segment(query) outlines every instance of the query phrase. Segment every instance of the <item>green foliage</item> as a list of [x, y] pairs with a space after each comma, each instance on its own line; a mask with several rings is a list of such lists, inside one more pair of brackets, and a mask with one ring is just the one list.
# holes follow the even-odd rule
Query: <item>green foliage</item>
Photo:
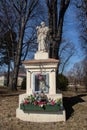
[[26, 88], [26, 77], [25, 77], [22, 82], [21, 87], [21, 89], [25, 90]]
[[67, 77], [62, 74], [59, 74], [57, 78], [57, 83], [58, 89], [63, 90], [63, 91], [67, 90], [68, 82], [68, 81]]

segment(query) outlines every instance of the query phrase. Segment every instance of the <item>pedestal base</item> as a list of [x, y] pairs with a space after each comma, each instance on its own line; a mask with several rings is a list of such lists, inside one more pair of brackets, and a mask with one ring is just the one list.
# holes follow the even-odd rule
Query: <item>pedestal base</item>
[[[51, 112], [53, 111], [32, 111], [34, 110], [30, 111], [24, 111], [20, 108], [20, 104], [21, 104], [24, 98], [28, 97], [28, 94], [24, 93], [26, 94], [23, 94], [19, 95], [19, 106], [16, 110], [16, 117], [24, 121], [37, 122], [53, 122], [66, 121], [66, 117], [65, 110], [64, 109], [56, 111]], [[60, 98], [61, 100], [62, 98], [62, 94], [49, 95], [48, 93], [47, 97], [50, 98], [50, 97], [54, 99]]]
[[16, 111], [16, 117], [24, 121], [35, 122], [54, 122], [65, 121], [66, 120], [65, 115], [65, 110], [61, 111], [60, 111], [53, 113], [43, 112], [45, 113], [41, 112], [43, 113], [39, 112], [24, 112], [22, 109], [21, 111], [19, 107]]
[[34, 59], [38, 60], [39, 58], [39, 60], [42, 59], [40, 60], [47, 59], [49, 58], [48, 52], [44, 52], [40, 51], [39, 53], [39, 51], [35, 53]]

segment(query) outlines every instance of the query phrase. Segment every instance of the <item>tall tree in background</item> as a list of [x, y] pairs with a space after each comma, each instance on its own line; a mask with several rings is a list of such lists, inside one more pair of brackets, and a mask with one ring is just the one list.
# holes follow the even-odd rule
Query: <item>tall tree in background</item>
[[[0, 39], [0, 46], [1, 44], [0, 49], [1, 55], [2, 57], [0, 59], [0, 65], [6, 64], [7, 66], [7, 86], [9, 86], [10, 77], [11, 63], [11, 61], [12, 63], [14, 59], [13, 58], [16, 52], [17, 47], [16, 38], [16, 33], [11, 30], [7, 31], [9, 32], [3, 33], [5, 34], [1, 36]], [[14, 44], [13, 42], [14, 40]]]
[[75, 85], [79, 85], [78, 84], [81, 86], [84, 86], [87, 92], [87, 60], [85, 59], [79, 62], [75, 63], [71, 70], [67, 73], [67, 76], [69, 80], [69, 82]]
[[83, 81], [87, 92], [87, 59], [86, 57], [83, 61], [83, 71], [84, 75], [83, 76]]
[[[1, 14], [0, 12], [0, 22], [2, 26], [3, 29], [4, 27], [6, 32], [7, 31], [11, 28], [12, 30], [16, 32], [17, 36], [16, 41], [17, 42], [17, 46], [15, 54], [13, 57], [14, 61], [13, 59], [13, 71], [12, 71], [13, 73], [11, 77], [11, 83], [10, 85], [13, 90], [17, 90], [17, 79], [18, 75], [19, 67], [21, 63], [22, 51], [23, 47], [25, 47], [24, 41], [25, 43], [25, 40], [27, 45], [31, 39], [32, 40], [32, 39], [33, 38], [29, 37], [30, 39], [26, 40], [26, 35], [25, 37], [26, 32], [32, 32], [30, 28], [29, 23], [32, 22], [32, 23], [34, 22], [33, 17], [34, 19], [36, 15], [37, 17], [36, 12], [38, 11], [38, 7], [39, 3], [38, 5], [39, 0], [20, 0], [22, 1], [16, 0], [1, 0], [0, 3], [0, 8], [1, 6], [0, 10]], [[12, 43], [14, 43], [14, 39], [12, 39]], [[3, 32], [4, 34], [4, 31]], [[12, 34], [11, 35], [12, 37]]]
[[83, 52], [84, 57], [85, 57], [82, 64], [83, 64], [84, 74], [83, 72], [84, 80], [83, 81], [87, 91], [87, 0], [81, 0], [76, 2], [75, 1], [75, 5], [77, 8], [78, 12], [77, 13], [77, 17], [79, 21], [79, 26], [78, 24], [79, 28], [79, 36], [81, 48]]
[[50, 42], [51, 40], [50, 49], [50, 57], [54, 58], [59, 59], [59, 50], [61, 42], [62, 36], [63, 25], [64, 19], [65, 14], [70, 2], [70, 0], [59, 0], [61, 1], [55, 0], [46, 0], [47, 5], [48, 9], [48, 13], [49, 17], [48, 15], [49, 19], [48, 17], [50, 32]]
[[77, 8], [77, 17], [78, 19], [76, 20], [79, 20], [79, 26], [78, 29], [79, 27], [79, 32], [80, 38], [79, 36], [80, 40], [81, 46], [84, 53], [87, 58], [87, 0], [79, 0], [75, 2], [74, 3]]
[[64, 40], [63, 38], [61, 45], [60, 44], [59, 55], [60, 60], [59, 69], [59, 73], [63, 74], [64, 70], [65, 72], [66, 67], [69, 63], [72, 56], [74, 56], [76, 51], [75, 47], [73, 43], [67, 40]]
[[[50, 52], [49, 56], [50, 58], [54, 58], [59, 60], [60, 59], [59, 55], [59, 51], [62, 39], [63, 28], [64, 18], [66, 11], [70, 3], [70, 0], [59, 0], [61, 1], [55, 0], [46, 0], [47, 5], [48, 9], [48, 18], [50, 33], [50, 49], [49, 53]], [[56, 75], [56, 81], [58, 81], [58, 74], [59, 70], [59, 66], [58, 64], [58, 69]], [[56, 86], [58, 87], [59, 86], [58, 82], [56, 82]]]

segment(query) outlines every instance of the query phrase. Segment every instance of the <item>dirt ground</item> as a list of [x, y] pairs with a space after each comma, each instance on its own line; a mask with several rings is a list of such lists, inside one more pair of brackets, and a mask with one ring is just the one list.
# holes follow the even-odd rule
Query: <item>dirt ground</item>
[[19, 97], [17, 96], [21, 93], [24, 93], [24, 91], [13, 92], [1, 89], [0, 90], [0, 130], [87, 130], [87, 93], [85, 92], [80, 93], [82, 92], [77, 93], [69, 91], [65, 92], [63, 92], [63, 99], [64, 105], [66, 112], [66, 118], [67, 118], [66, 122], [48, 123], [35, 123], [25, 122], [20, 120], [16, 118], [16, 108], [18, 107], [18, 103]]

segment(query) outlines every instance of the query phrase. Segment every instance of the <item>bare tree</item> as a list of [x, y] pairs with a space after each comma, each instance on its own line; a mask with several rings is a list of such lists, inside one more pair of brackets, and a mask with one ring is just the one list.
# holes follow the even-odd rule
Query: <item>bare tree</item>
[[84, 73], [83, 78], [83, 83], [86, 89], [87, 92], [87, 58], [85, 58], [82, 63], [83, 65], [83, 75]]
[[[1, 44], [0, 48], [1, 56], [0, 61], [0, 65], [6, 64], [8, 66], [7, 69], [7, 86], [9, 86], [9, 81], [10, 77], [9, 79], [10, 76], [11, 62], [13, 62], [13, 55], [15, 55], [16, 50], [17, 46], [16, 41], [16, 34], [14, 31], [13, 33], [11, 29], [10, 31], [9, 31], [5, 33], [3, 34], [5, 35], [1, 35], [0, 40], [0, 46]], [[14, 45], [15, 43], [14, 49], [13, 51], [12, 43], [12, 39], [14, 39]]]
[[54, 58], [59, 59], [59, 49], [61, 42], [62, 36], [62, 32], [63, 28], [64, 18], [65, 14], [70, 2], [70, 0], [60, 0], [60, 2], [57, 0], [46, 0], [47, 5], [48, 9], [49, 21], [50, 35], [50, 42], [51, 40], [50, 49], [50, 57]]
[[87, 79], [87, 70], [86, 72], [87, 68], [87, 62], [86, 64], [87, 58], [87, 0], [79, 0], [81, 1], [77, 0], [79, 1], [74, 2], [75, 6], [76, 6], [78, 11], [77, 14], [77, 20], [79, 20], [79, 33], [80, 35], [79, 36], [81, 48], [83, 52], [83, 54], [85, 58], [82, 62], [83, 68], [83, 82], [87, 89], [87, 81], [86, 83]]
[[[5, 30], [6, 31], [10, 29], [10, 28], [15, 31], [17, 35], [17, 40], [16, 38], [17, 44], [17, 46], [15, 54], [13, 54], [13, 60], [14, 58], [13, 62], [14, 61], [12, 65], [13, 67], [13, 73], [11, 77], [11, 85], [9, 85], [13, 88], [11, 89], [17, 90], [17, 79], [20, 63], [21, 65], [22, 50], [23, 48], [28, 50], [27, 48], [24, 48], [25, 44], [24, 46], [25, 41], [28, 46], [30, 40], [28, 39], [32, 37], [30, 36], [26, 41], [26, 39], [25, 35], [27, 31], [29, 35], [29, 32], [33, 33], [31, 28], [33, 25], [34, 24], [30, 24], [34, 22], [35, 15], [37, 18], [36, 12], [37, 14], [39, 4], [39, 0], [20, 0], [22, 1], [16, 0], [1, 0], [0, 3], [1, 8], [0, 19], [0, 23], [1, 21], [3, 28], [4, 26], [7, 28], [4, 28]], [[12, 49], [14, 49], [14, 41], [12, 38]], [[12, 36], [12, 34], [9, 35]]]
[[79, 35], [80, 41], [80, 43], [82, 44], [80, 44], [85, 55], [86, 57], [87, 55], [87, 0], [79, 0], [81, 1], [78, 0], [75, 2], [74, 3], [77, 8], [77, 20], [79, 24], [77, 25], [79, 25], [78, 30], [79, 28], [80, 37]]
[[69, 82], [73, 84], [75, 87], [79, 84], [80, 86], [84, 86], [86, 89], [87, 91], [87, 61], [85, 58], [84, 60], [79, 62], [75, 63], [72, 69], [68, 72], [68, 76], [67, 76], [69, 80]]
[[70, 60], [72, 56], [74, 56], [76, 51], [74, 45], [74, 44], [69, 41], [67, 41], [63, 40], [62, 44], [60, 45], [59, 54], [60, 59], [59, 66], [60, 73], [63, 73], [66, 67], [69, 63]]

